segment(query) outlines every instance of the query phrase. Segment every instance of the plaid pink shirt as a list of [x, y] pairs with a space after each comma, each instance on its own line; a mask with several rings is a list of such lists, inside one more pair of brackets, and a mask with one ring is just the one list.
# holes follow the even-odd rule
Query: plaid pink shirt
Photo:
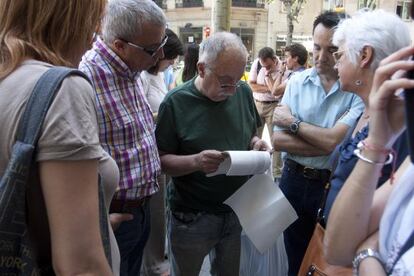
[[158, 191], [157, 177], [160, 173], [160, 161], [154, 134], [155, 125], [149, 105], [144, 95], [139, 73], [132, 72], [127, 65], [99, 38], [92, 47], [83, 57], [79, 67], [91, 80], [95, 91], [98, 116], [99, 132], [101, 145], [117, 162], [120, 172], [120, 182], [115, 198], [120, 199], [139, 199], [152, 194]]

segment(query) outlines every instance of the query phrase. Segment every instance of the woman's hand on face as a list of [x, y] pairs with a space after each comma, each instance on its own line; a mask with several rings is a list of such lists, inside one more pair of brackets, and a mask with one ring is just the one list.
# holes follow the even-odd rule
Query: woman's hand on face
[[414, 70], [414, 61], [408, 58], [414, 54], [414, 47], [407, 47], [398, 51], [381, 61], [380, 65], [376, 71], [374, 77], [371, 92], [369, 98], [370, 121], [369, 142], [381, 147], [390, 147], [404, 128], [404, 100], [395, 93], [401, 89], [407, 89], [414, 88], [414, 81], [405, 77], [405, 71]]

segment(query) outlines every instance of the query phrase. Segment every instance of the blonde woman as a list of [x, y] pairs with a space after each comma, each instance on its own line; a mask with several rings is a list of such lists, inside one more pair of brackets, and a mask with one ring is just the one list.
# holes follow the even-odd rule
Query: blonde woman
[[[99, 221], [98, 171], [105, 187], [105, 201], [109, 203], [118, 181], [118, 168], [112, 159], [104, 153], [99, 143], [93, 91], [88, 81], [78, 76], [71, 76], [64, 80], [46, 116], [41, 132], [35, 157], [35, 164], [27, 193], [28, 211], [28, 228], [32, 238], [36, 252], [36, 261], [43, 267], [53, 267], [54, 273], [60, 275], [108, 275], [117, 274], [119, 259], [116, 243], [111, 242], [112, 254], [112, 271], [105, 254], [100, 232]], [[0, 123], [2, 130], [0, 134], [0, 176], [2, 175], [10, 159], [11, 148], [15, 140], [17, 126], [32, 90], [35, 84], [42, 74], [54, 66], [66, 66], [76, 68], [83, 53], [91, 46], [93, 34], [97, 29], [106, 1], [102, 0], [0, 0]]]

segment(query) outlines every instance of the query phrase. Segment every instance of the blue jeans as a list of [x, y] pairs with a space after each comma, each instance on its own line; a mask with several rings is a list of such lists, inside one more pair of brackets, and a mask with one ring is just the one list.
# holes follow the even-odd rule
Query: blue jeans
[[209, 253], [211, 268], [211, 275], [239, 276], [240, 256], [240, 244], [241, 226], [237, 217], [234, 212], [216, 215], [202, 212], [196, 213], [169, 212], [168, 217], [169, 251], [169, 256], [171, 264], [171, 276], [198, 276], [205, 257]]
[[122, 276], [136, 276], [140, 275], [140, 271], [144, 247], [148, 239], [150, 231], [150, 205], [148, 201], [143, 206], [126, 210], [127, 213], [131, 213], [134, 217], [133, 220], [122, 222], [118, 229], [114, 233], [118, 244], [121, 257], [120, 274]]
[[285, 165], [280, 182], [280, 187], [286, 197], [297, 213], [298, 219], [284, 231], [284, 237], [286, 252], [288, 256], [289, 270], [288, 276], [297, 276], [301, 263], [313, 233], [316, 223], [317, 213], [323, 196], [325, 180], [313, 180], [304, 177], [302, 173], [299, 173]]

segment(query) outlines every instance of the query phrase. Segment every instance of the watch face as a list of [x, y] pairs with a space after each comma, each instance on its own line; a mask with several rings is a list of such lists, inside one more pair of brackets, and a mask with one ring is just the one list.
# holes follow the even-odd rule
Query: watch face
[[290, 126], [290, 131], [294, 133], [296, 133], [298, 129], [298, 125], [296, 123], [292, 123]]

